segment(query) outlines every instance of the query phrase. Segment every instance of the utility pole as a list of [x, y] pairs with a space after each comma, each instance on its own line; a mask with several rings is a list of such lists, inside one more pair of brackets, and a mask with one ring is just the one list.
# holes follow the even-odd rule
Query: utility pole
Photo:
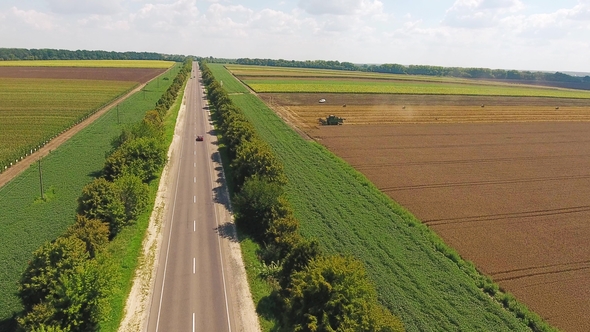
[[38, 160], [39, 170], [39, 179], [40, 183], [41, 199], [44, 200], [45, 200], [44, 195], [43, 184], [42, 177], [41, 160], [41, 159]]

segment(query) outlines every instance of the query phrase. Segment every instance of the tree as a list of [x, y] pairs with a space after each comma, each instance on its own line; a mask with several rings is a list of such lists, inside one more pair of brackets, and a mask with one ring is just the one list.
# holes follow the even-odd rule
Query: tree
[[123, 226], [127, 225], [130, 221], [134, 220], [147, 208], [149, 197], [149, 188], [139, 177], [127, 174], [118, 178], [114, 183], [115, 188], [119, 202], [123, 205], [124, 218], [118, 219], [118, 223], [111, 226], [111, 233], [117, 234]]
[[20, 327], [28, 331], [69, 331], [74, 332], [96, 331], [100, 321], [104, 320], [110, 308], [106, 298], [112, 289], [111, 283], [115, 276], [113, 267], [104, 261], [99, 262], [95, 259], [83, 261], [71, 269], [66, 270], [57, 276], [55, 283], [43, 300], [37, 304], [22, 317], [18, 319]]
[[148, 137], [142, 137], [126, 141], [107, 158], [103, 171], [106, 179], [113, 180], [125, 174], [130, 174], [135, 175], [141, 178], [143, 182], [149, 182], [156, 176], [156, 172], [160, 170], [165, 164], [167, 159], [166, 148], [160, 139]]
[[322, 254], [317, 240], [303, 240], [298, 242], [292, 250], [287, 256], [282, 266], [281, 272], [279, 276], [279, 282], [283, 290], [286, 290], [289, 286], [291, 282], [291, 277], [293, 273], [304, 270], [309, 264], [313, 260], [317, 259]]
[[254, 138], [239, 145], [236, 150], [236, 156], [231, 165], [234, 178], [234, 185], [239, 189], [247, 178], [255, 177], [279, 184], [284, 185], [287, 181], [284, 173], [282, 164], [273, 153], [270, 147], [264, 141]]
[[126, 218], [125, 205], [121, 202], [117, 187], [112, 183], [103, 178], [97, 178], [83, 188], [82, 193], [78, 200], [79, 205], [78, 209], [78, 213], [90, 219], [96, 219], [107, 223], [112, 230], [114, 225], [126, 223], [125, 216]]
[[283, 194], [283, 188], [278, 184], [266, 181], [255, 177], [247, 180], [239, 194], [235, 197], [234, 204], [236, 212], [235, 222], [238, 227], [258, 241], [260, 242], [264, 241], [266, 232], [274, 218], [282, 217], [278, 215], [281, 210], [279, 197]]
[[357, 260], [350, 257], [336, 256], [315, 258], [305, 269], [293, 274], [289, 295], [286, 300], [286, 309], [284, 317], [284, 326], [295, 331], [403, 331], [401, 324], [390, 314], [391, 320], [374, 316], [375, 314], [382, 315], [387, 313], [377, 309], [376, 292], [366, 275], [363, 265]]
[[85, 216], [79, 215], [78, 214], [76, 223], [72, 225], [68, 228], [63, 236], [66, 237], [74, 237], [79, 239], [85, 243], [87, 252], [89, 253], [90, 258], [94, 258], [97, 252], [101, 250], [109, 242], [109, 228], [108, 224], [97, 219], [90, 219]]
[[[301, 237], [298, 232], [299, 224], [298, 220], [294, 217], [293, 213], [289, 212], [284, 216], [272, 219], [265, 235], [265, 241], [267, 245], [267, 251], [273, 254], [266, 257], [271, 261], [282, 261], [293, 249], [301, 240]], [[282, 205], [286, 205], [286, 202], [281, 204]]]
[[[19, 294], [26, 311], [31, 311], [35, 305], [40, 304], [50, 293], [54, 291], [58, 280], [61, 275], [77, 267], [89, 258], [85, 243], [77, 238], [71, 237], [61, 237], [53, 241], [45, 244], [33, 253], [33, 258], [29, 263], [23, 274], [19, 283]], [[42, 313], [47, 311], [43, 307]]]

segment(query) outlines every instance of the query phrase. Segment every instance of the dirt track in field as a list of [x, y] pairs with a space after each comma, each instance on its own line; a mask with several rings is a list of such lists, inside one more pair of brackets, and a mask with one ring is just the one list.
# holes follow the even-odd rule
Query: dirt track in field
[[[38, 150], [27, 156], [11, 167], [0, 173], [0, 187], [3, 186], [21, 173], [31, 165], [41, 158], [46, 156], [81, 130], [89, 125], [116, 105], [135, 93], [141, 90], [152, 79], [157, 75], [165, 71], [161, 69], [155, 70], [150, 68], [152, 74], [149, 78], [146, 73], [134, 77], [141, 78], [141, 83], [131, 91], [124, 95], [116, 99], [81, 122], [75, 125], [49, 142]], [[1, 76], [11, 71], [3, 71], [4, 68], [34, 68], [32, 67], [0, 67], [0, 77], [9, 77], [11, 76]], [[27, 76], [31, 78], [51, 78], [47, 76]], [[102, 68], [64, 68], [67, 69], [89, 69], [93, 70]], [[43, 70], [54, 69], [53, 67], [44, 67]], [[76, 78], [74, 77], [61, 77], [50, 77], [53, 78]], [[91, 79], [97, 80], [99, 75]], [[128, 80], [134, 81], [130, 77]], [[63, 69], [58, 67], [56, 69]]]
[[143, 84], [167, 70], [165, 69], [143, 68], [96, 68], [74, 67], [0, 67], [0, 77], [13, 78], [39, 78], [62, 79], [75, 79], [98, 80], [131, 81], [137, 82]]
[[[294, 123], [368, 177], [381, 190], [405, 207], [440, 235], [446, 243], [457, 250], [465, 259], [473, 261], [480, 269], [553, 325], [565, 331], [590, 331], [590, 320], [586, 314], [590, 305], [590, 194], [590, 122], [590, 101], [572, 99], [449, 96], [322, 95], [328, 102], [318, 106], [319, 94], [261, 94], [265, 101], [282, 112], [290, 113]], [[333, 114], [347, 118], [343, 126], [317, 126], [317, 117]], [[438, 115], [439, 120], [415, 121], [420, 118], [427, 119], [440, 110], [447, 110], [447, 117]], [[412, 120], [402, 115], [403, 106], [416, 110]], [[566, 122], [575, 118], [584, 121]]]

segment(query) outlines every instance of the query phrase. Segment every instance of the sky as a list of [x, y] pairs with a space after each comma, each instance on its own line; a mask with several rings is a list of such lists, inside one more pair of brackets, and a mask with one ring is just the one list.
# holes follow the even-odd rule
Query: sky
[[387, 63], [528, 70], [590, 72], [590, 0], [419, 0], [403, 1], [381, 0], [94, 0], [0, 0], [0, 47], [76, 49], [118, 51], [140, 51], [229, 58], [265, 58], [295, 60], [332, 60], [376, 64]]

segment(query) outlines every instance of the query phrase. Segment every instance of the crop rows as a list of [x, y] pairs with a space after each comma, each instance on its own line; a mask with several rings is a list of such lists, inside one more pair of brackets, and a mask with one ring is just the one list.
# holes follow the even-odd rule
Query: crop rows
[[289, 199], [301, 224], [301, 230], [304, 236], [318, 238], [323, 247], [330, 253], [344, 253], [351, 254], [363, 261], [376, 285], [381, 301], [403, 320], [407, 331], [479, 330], [514, 331], [526, 330], [525, 326], [495, 303], [476, 286], [474, 281], [453, 262], [436, 250], [430, 239], [432, 235], [410, 215], [377, 190], [370, 182], [320, 145], [303, 140], [257, 98], [252, 94], [232, 95], [233, 102], [243, 110], [252, 121], [260, 135], [267, 141], [282, 160], [289, 180], [287, 191]]
[[151, 60], [21, 60], [19, 61], [0, 61], [0, 66], [12, 67], [16, 66], [33, 67], [74, 67], [107, 68], [171, 68], [175, 63], [171, 61]]
[[262, 79], [243, 79], [250, 88], [259, 93], [310, 93], [314, 92], [333, 93], [387, 94], [409, 94], [432, 95], [462, 95], [495, 96], [536, 97], [571, 98], [579, 98], [590, 99], [590, 92], [586, 91], [551, 88], [499, 85], [463, 84], [435, 82], [382, 80], [384, 81], [372, 80], [342, 79], [338, 80], [330, 79], [304, 79], [284, 78]]
[[[38, 169], [36, 165], [30, 167], [12, 181], [0, 188], [0, 244], [0, 262], [4, 262], [0, 268], [0, 331], [6, 331], [5, 326], [11, 322], [10, 318], [13, 312], [18, 312], [23, 309], [16, 294], [17, 283], [33, 251], [43, 243], [56, 238], [71, 224], [75, 222], [76, 202], [84, 185], [93, 180], [96, 173], [104, 167], [105, 154], [112, 149], [111, 141], [120, 134], [122, 128], [140, 121], [144, 116], [146, 111], [154, 108], [155, 103], [172, 82], [172, 78], [168, 80], [153, 81], [146, 86], [146, 93], [137, 93], [120, 103], [118, 117], [116, 109], [112, 109], [70, 139], [42, 160], [43, 178], [44, 186], [49, 197], [46, 201], [40, 201]], [[178, 66], [163, 76], [173, 78], [180, 68]], [[129, 247], [125, 245], [122, 249], [114, 251], [116, 255], [122, 255]], [[131, 262], [120, 258], [121, 263], [132, 270]], [[115, 327], [104, 331], [115, 331]], [[136, 236], [141, 239], [143, 233]], [[119, 288], [116, 293], [122, 292]]]
[[137, 82], [53, 79], [9, 78], [0, 78], [0, 142], [0, 172], [18, 160], [34, 151], [62, 132], [78, 123], [109, 102], [132, 88]]

